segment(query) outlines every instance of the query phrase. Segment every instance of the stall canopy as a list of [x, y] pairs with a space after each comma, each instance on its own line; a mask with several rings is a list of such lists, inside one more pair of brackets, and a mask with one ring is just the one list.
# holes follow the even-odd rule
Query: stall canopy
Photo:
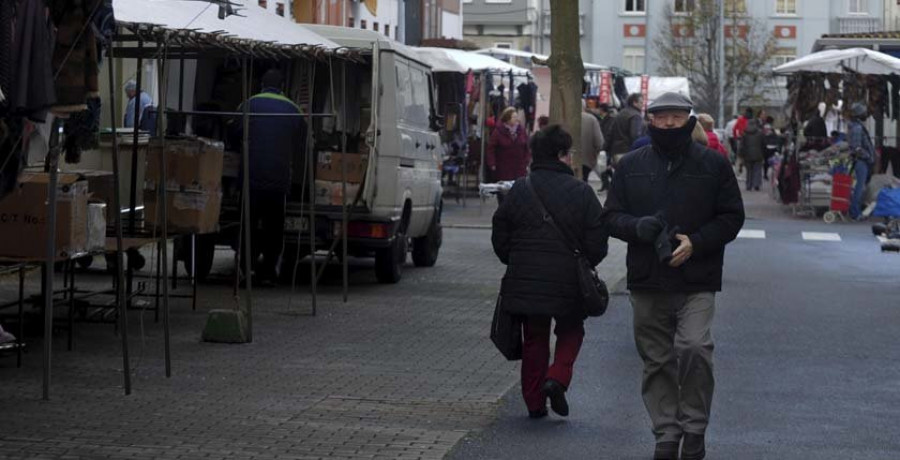
[[523, 76], [531, 74], [528, 70], [489, 56], [455, 49], [443, 48], [415, 48], [416, 53], [436, 72], [454, 72], [465, 73], [470, 70], [475, 72], [488, 71], [503, 73], [513, 72], [515, 76]]
[[[690, 98], [690, 84], [687, 78], [683, 77], [662, 77], [650, 76], [649, 81], [647, 100], [647, 105], [666, 92], [675, 92]], [[625, 82], [628, 94], [637, 93], [641, 93], [641, 89], [642, 77], [626, 77]]]
[[852, 48], [840, 50], [827, 50], [811, 54], [776, 67], [773, 71], [778, 74], [790, 74], [800, 72], [843, 73], [846, 69], [857, 73], [873, 75], [881, 75], [900, 74], [900, 60], [884, 53], [864, 48]]
[[149, 25], [172, 31], [188, 30], [196, 33], [215, 35], [220, 39], [229, 40], [247, 40], [285, 46], [298, 46], [306, 48], [333, 49], [340, 48], [337, 44], [290, 20], [265, 11], [257, 5], [255, 0], [230, 0], [238, 14], [219, 19], [219, 8], [215, 2], [175, 0], [113, 0], [113, 7], [116, 20], [120, 24]]
[[[522, 58], [530, 60], [533, 58], [544, 61], [549, 60], [549, 56], [523, 51], [501, 48], [488, 48], [475, 51], [473, 53], [492, 56], [505, 56]], [[610, 67], [584, 62], [584, 69], [587, 71], [597, 71], [612, 70]]]

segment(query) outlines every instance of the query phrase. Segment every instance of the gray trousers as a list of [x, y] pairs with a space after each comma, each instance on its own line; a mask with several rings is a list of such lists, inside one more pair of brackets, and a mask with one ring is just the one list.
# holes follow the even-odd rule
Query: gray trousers
[[679, 441], [684, 433], [704, 434], [709, 420], [714, 387], [713, 364], [712, 358], [714, 345], [710, 329], [713, 320], [715, 305], [715, 292], [688, 294], [645, 292], [631, 292], [631, 298], [634, 314], [634, 335], [637, 348], [644, 363], [642, 395], [653, 426], [653, 432], [658, 442]]

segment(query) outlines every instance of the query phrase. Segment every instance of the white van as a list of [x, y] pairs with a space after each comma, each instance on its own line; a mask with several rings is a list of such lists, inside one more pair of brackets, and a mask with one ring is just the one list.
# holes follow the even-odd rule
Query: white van
[[[397, 283], [401, 277], [401, 268], [411, 250], [414, 265], [429, 267], [436, 263], [442, 240], [441, 215], [442, 209], [440, 171], [440, 141], [434, 84], [430, 67], [417, 59], [414, 51], [376, 32], [332, 26], [304, 25], [316, 33], [360, 54], [360, 64], [341, 63], [331, 68], [335, 89], [340, 89], [341, 67], [346, 64], [351, 81], [347, 91], [349, 104], [346, 132], [359, 131], [358, 141], [352, 144], [369, 153], [362, 184], [349, 192], [345, 202], [354, 204], [350, 211], [348, 233], [348, 252], [353, 257], [375, 257], [375, 272], [380, 283]], [[340, 235], [341, 203], [316, 204], [315, 225], [309, 226], [309, 205], [292, 198], [287, 209], [286, 242], [282, 271], [292, 269], [296, 255], [304, 256], [309, 254], [309, 228], [314, 229], [317, 250], [331, 248]], [[295, 183], [303, 178], [299, 162], [295, 162]], [[344, 123], [342, 117], [330, 121], [323, 119], [317, 123]]]

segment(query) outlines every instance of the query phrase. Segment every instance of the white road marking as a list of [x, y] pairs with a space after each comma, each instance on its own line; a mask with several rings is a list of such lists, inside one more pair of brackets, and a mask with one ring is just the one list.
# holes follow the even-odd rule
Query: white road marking
[[802, 232], [802, 236], [803, 240], [808, 241], [834, 242], [838, 242], [842, 241], [841, 236], [836, 233], [805, 232]]
[[756, 230], [742, 229], [737, 236], [737, 238], [752, 239], [766, 239], [766, 232], [763, 230]]

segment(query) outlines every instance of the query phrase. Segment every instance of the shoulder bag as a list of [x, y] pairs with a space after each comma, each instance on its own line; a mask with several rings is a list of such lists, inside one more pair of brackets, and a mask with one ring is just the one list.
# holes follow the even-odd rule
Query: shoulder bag
[[581, 301], [586, 316], [601, 316], [606, 312], [609, 301], [609, 294], [608, 289], [604, 281], [600, 279], [596, 271], [577, 243], [571, 242], [556, 224], [551, 213], [547, 211], [540, 196], [531, 182], [531, 176], [526, 176], [526, 185], [537, 200], [539, 210], [543, 217], [543, 221], [548, 223], [554, 229], [558, 236], [573, 254], [576, 262], [578, 282], [580, 290]]

